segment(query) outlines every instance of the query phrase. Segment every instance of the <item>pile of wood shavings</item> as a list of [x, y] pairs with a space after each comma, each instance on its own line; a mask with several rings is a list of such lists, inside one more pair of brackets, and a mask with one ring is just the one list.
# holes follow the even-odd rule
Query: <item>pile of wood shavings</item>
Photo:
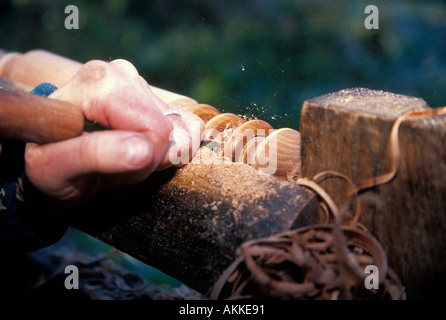
[[[256, 239], [243, 243], [237, 251], [238, 257], [234, 262], [222, 275], [215, 285], [210, 295], [210, 299], [251, 299], [256, 298], [271, 299], [326, 300], [362, 299], [405, 300], [405, 290], [398, 277], [392, 269], [388, 268], [385, 260], [380, 257], [373, 245], [372, 237], [355, 230], [350, 230], [349, 235], [344, 234], [343, 242], [345, 257], [340, 257], [337, 253], [335, 236], [330, 227], [324, 226], [315, 227], [311, 226], [262, 239]], [[378, 264], [385, 276], [385, 280], [376, 288], [366, 289], [362, 276], [365, 265]], [[344, 267], [347, 261], [341, 262], [347, 258], [349, 267]], [[366, 242], [364, 236], [368, 237]]]

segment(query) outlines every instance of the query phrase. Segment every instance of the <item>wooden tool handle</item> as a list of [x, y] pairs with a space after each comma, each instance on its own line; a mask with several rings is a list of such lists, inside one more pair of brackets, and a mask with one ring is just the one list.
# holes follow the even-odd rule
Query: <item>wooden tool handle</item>
[[64, 140], [81, 135], [84, 127], [84, 117], [80, 108], [70, 103], [64, 101], [37, 96], [23, 92], [19, 92], [0, 88], [0, 139], [12, 139], [42, 144]]

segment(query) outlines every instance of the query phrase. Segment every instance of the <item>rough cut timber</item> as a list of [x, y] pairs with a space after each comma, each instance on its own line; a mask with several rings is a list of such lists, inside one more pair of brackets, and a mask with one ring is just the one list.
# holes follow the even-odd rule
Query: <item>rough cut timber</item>
[[221, 163], [209, 148], [203, 146], [194, 158], [193, 162], [180, 169], [161, 172], [153, 175], [146, 181], [138, 186], [122, 188], [106, 194], [73, 213], [73, 225], [85, 232], [176, 278], [196, 290], [204, 294], [208, 293], [219, 276], [235, 258], [235, 251], [240, 244], [249, 239], [268, 236], [293, 228], [317, 222], [318, 202], [314, 195], [296, 184], [268, 175], [263, 174], [245, 163]]
[[[389, 265], [396, 270], [406, 287], [408, 298], [425, 298], [445, 296], [446, 270], [446, 117], [439, 117], [407, 120], [401, 126], [399, 136], [401, 155], [401, 165], [396, 177], [389, 183], [365, 192], [369, 199], [362, 201], [362, 211], [360, 220], [383, 245], [388, 256]], [[305, 101], [302, 112], [301, 124], [302, 146], [302, 174], [306, 177], [312, 177], [316, 174], [325, 170], [334, 170], [349, 176], [355, 184], [362, 180], [388, 172], [390, 167], [389, 133], [393, 123], [398, 116], [411, 110], [430, 107], [421, 99], [374, 90], [356, 88], [341, 91]], [[343, 180], [331, 178], [320, 183], [339, 205], [345, 201], [349, 187]]]

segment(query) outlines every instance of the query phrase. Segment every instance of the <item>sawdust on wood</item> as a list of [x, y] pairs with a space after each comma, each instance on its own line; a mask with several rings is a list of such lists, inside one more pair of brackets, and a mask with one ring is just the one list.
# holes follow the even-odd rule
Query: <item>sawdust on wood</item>
[[[238, 221], [243, 210], [248, 206], [256, 206], [259, 215], [265, 211], [261, 203], [277, 196], [282, 186], [289, 188], [290, 182], [281, 179], [262, 172], [243, 162], [233, 162], [224, 156], [223, 151], [225, 149], [218, 144], [211, 145], [202, 146], [194, 156], [189, 164], [178, 170], [176, 177], [176, 183], [180, 183], [189, 192], [194, 190], [201, 194], [203, 187], [212, 189], [217, 193], [221, 194], [223, 201], [215, 201], [215, 197], [207, 202], [204, 194], [200, 201], [205, 201], [204, 207], [217, 211], [222, 204], [229, 204], [235, 209], [230, 211], [235, 221]], [[196, 178], [192, 180], [190, 178], [192, 174]]]

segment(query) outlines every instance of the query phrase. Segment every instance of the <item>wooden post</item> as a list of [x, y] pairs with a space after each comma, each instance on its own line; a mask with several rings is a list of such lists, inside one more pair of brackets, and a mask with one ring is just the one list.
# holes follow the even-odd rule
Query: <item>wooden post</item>
[[[444, 287], [446, 280], [446, 117], [427, 118], [408, 120], [402, 123], [399, 135], [401, 154], [401, 164], [396, 177], [389, 183], [372, 189], [364, 194], [370, 196], [368, 200], [363, 200], [360, 221], [382, 243], [388, 256], [389, 265], [396, 270], [406, 288], [408, 298], [438, 298], [439, 291], [444, 298]], [[311, 177], [320, 172], [327, 170], [337, 171], [350, 177], [354, 183], [388, 172], [391, 166], [391, 159], [388, 140], [392, 125], [398, 116], [411, 110], [429, 107], [422, 99], [367, 89], [349, 89], [304, 101], [301, 124], [302, 146], [302, 172], [304, 177]], [[343, 180], [331, 178], [320, 183], [339, 205], [345, 201], [349, 187]]]
[[192, 288], [204, 294], [208, 293], [219, 276], [234, 260], [237, 247], [242, 243], [250, 239], [268, 236], [296, 227], [317, 223], [318, 202], [313, 194], [296, 184], [265, 174], [244, 163], [221, 162], [208, 147], [204, 146], [198, 152], [191, 163], [182, 168], [155, 173], [145, 183], [132, 187], [121, 188], [109, 192], [85, 205], [73, 213], [72, 224], [79, 229], [178, 279]]

